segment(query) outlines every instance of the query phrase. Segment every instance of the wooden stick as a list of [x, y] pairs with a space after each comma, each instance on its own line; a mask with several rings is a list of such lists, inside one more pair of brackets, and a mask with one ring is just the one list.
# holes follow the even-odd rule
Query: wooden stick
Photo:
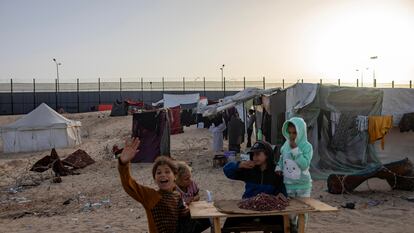
[[221, 228], [220, 219], [219, 217], [215, 217], [214, 219], [213, 217], [213, 221], [215, 233], [221, 233]]
[[305, 233], [305, 215], [303, 214], [299, 214], [298, 217], [298, 233]]
[[283, 215], [284, 227], [284, 233], [290, 233], [290, 222], [289, 215]]

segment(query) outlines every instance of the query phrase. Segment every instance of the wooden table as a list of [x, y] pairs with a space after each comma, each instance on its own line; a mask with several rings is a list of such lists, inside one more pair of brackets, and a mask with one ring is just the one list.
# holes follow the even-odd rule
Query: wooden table
[[284, 233], [290, 233], [290, 228], [289, 215], [298, 215], [298, 233], [305, 233], [305, 213], [338, 211], [337, 207], [333, 207], [322, 202], [318, 200], [309, 198], [297, 198], [296, 200], [301, 202], [311, 207], [303, 210], [274, 212], [270, 213], [264, 212], [259, 212], [252, 214], [230, 214], [219, 212], [213, 203], [209, 203], [204, 201], [192, 202], [189, 207], [190, 209], [191, 217], [195, 219], [206, 218], [212, 218], [214, 226], [215, 233], [221, 233], [221, 229], [220, 218], [243, 217], [275, 216], [282, 215], [284, 219]]

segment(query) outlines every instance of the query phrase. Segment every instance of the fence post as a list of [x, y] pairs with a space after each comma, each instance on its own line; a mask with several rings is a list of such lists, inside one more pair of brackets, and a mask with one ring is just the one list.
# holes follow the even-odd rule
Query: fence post
[[394, 88], [394, 79], [392, 82], [392, 88]]
[[10, 94], [11, 106], [11, 110], [13, 116], [14, 114], [14, 105], [13, 90], [13, 79], [10, 79]]
[[223, 99], [226, 95], [226, 79], [227, 78], [223, 77]]
[[246, 80], [244, 76], [243, 79], [243, 89], [246, 89]]
[[185, 95], [185, 77], [183, 77], [183, 92]]
[[55, 110], [58, 111], [58, 83], [56, 78], [55, 81]]
[[263, 77], [263, 89], [266, 89], [265, 82], [265, 77]]
[[359, 87], [359, 79], [357, 79], [356, 86]]
[[377, 86], [376, 79], [374, 79], [374, 88]]
[[340, 79], [338, 79], [338, 85], [340, 88], [341, 84]]
[[410, 80], [409, 84], [409, 88], [412, 88], [412, 80]]
[[144, 100], [143, 85], [143, 79], [141, 76], [141, 100], [144, 104]]
[[101, 102], [101, 85], [100, 78], [98, 78], [98, 103], [100, 106]]
[[33, 78], [33, 109], [35, 109], [36, 105], [36, 93], [35, 82], [35, 78]]
[[79, 78], [77, 78], [77, 111], [79, 114], [80, 110], [80, 104], [79, 101], [80, 103], [79, 98]]
[[320, 85], [324, 84], [323, 83], [322, 79], [320, 79]]
[[206, 84], [205, 77], [203, 77], [203, 86], [204, 96], [206, 96]]
[[120, 97], [122, 101], [122, 78], [120, 78], [119, 86], [120, 88]]
[[165, 86], [163, 85], [165, 85], [164, 81], [164, 77], [162, 77], [162, 92], [164, 95]]
[[150, 86], [150, 103], [152, 104], [153, 99], [152, 96], [152, 81], [149, 82]]
[[285, 89], [285, 81], [286, 80], [282, 79], [282, 89]]

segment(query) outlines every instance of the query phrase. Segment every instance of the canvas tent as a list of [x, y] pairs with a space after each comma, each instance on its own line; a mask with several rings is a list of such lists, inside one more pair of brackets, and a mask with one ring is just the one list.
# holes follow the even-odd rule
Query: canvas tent
[[1, 127], [1, 136], [3, 140], [3, 149], [5, 153], [16, 152], [24, 152], [39, 151], [54, 148], [63, 148], [77, 145], [81, 143], [81, 133], [80, 135], [81, 122], [67, 119], [52, 109], [44, 103], [43, 103], [34, 110], [15, 122]]

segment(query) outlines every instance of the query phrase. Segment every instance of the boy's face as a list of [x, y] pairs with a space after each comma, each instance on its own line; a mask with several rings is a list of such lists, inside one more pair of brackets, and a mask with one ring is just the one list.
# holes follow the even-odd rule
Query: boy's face
[[175, 176], [173, 172], [169, 166], [167, 165], [161, 165], [157, 167], [155, 175], [155, 181], [158, 186], [160, 190], [167, 191], [171, 191], [173, 190], [175, 186], [175, 181], [174, 183]]
[[253, 157], [253, 161], [254, 161], [256, 166], [261, 166], [268, 163], [266, 162], [267, 158], [267, 157], [263, 151], [258, 151], [260, 152], [254, 152]]
[[190, 172], [187, 171], [176, 180], [176, 184], [181, 187], [186, 187], [190, 186], [191, 182], [191, 176]]
[[296, 127], [292, 126], [289, 126], [288, 128], [288, 132], [290, 141], [294, 141], [296, 140], [297, 134]]

